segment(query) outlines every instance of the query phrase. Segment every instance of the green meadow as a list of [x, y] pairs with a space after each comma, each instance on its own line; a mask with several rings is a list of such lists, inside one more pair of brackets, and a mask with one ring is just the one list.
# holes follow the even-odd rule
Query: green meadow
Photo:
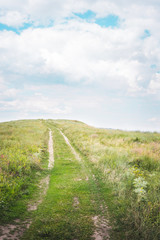
[[36, 181], [35, 174], [43, 168], [44, 162], [43, 160], [45, 156], [47, 148], [48, 140], [48, 131], [42, 120], [25, 120], [23, 121], [16, 121], [10, 122], [0, 123], [0, 222], [5, 222], [16, 215], [16, 212], [10, 211], [11, 207], [20, 199], [26, 199], [34, 190], [34, 186], [33, 182]]
[[[100, 239], [107, 239], [120, 240], [129, 239], [156, 240], [160, 239], [160, 134], [147, 132], [128, 132], [119, 130], [103, 129], [94, 128], [78, 121], [60, 120], [24, 120], [22, 121], [16, 121], [0, 123], [0, 218], [1, 225], [11, 223], [16, 219], [23, 219], [28, 218], [32, 220], [30, 226], [24, 233], [21, 239], [60, 239], [64, 240], [71, 239], [85, 240], [90, 239], [96, 239], [95, 232], [107, 231]], [[49, 174], [50, 180], [46, 195], [38, 207], [34, 212], [28, 213], [27, 209], [27, 205], [33, 198], [36, 202], [41, 189], [37, 187], [39, 180]], [[47, 169], [49, 156], [48, 149], [49, 129], [51, 129], [53, 138], [54, 158], [54, 168], [50, 170]], [[66, 142], [59, 130], [64, 133], [79, 156], [80, 160], [77, 159], [70, 147]], [[107, 220], [99, 221], [99, 226], [97, 227], [94, 221], [95, 217]], [[108, 225], [107, 229], [102, 225]]]

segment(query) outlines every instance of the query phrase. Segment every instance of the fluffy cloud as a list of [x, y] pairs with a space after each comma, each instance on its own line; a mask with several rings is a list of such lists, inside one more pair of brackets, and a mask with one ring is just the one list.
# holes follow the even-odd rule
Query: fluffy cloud
[[[73, 13], [78, 12], [83, 13], [89, 10], [94, 11], [97, 15], [97, 17], [104, 17], [110, 14], [115, 14], [125, 19], [129, 18], [133, 20], [134, 19], [141, 18], [146, 19], [150, 17], [159, 19], [159, 0], [152, 1], [154, 0], [143, 1], [139, 2], [138, 0], [134, 1], [128, 0], [112, 0], [114, 1], [106, 0], [83, 0], [79, 1], [69, 0], [45, 0], [47, 1], [39, 0], [33, 0], [35, 1], [27, 0], [23, 0], [23, 2], [20, 0], [14, 0], [14, 2], [9, 0], [0, 0], [0, 6], [1, 10], [10, 11], [14, 11], [18, 12], [24, 16], [28, 16], [31, 22], [32, 20], [36, 24], [42, 24], [46, 25], [53, 21], [60, 21], [62, 18], [71, 17], [73, 16]], [[21, 22], [23, 24], [23, 17]]]
[[74, 111], [95, 111], [95, 108], [99, 108], [102, 103], [102, 98], [94, 93], [87, 89], [80, 90], [75, 87], [69, 87], [62, 85], [43, 85], [39, 86], [33, 85], [25, 85], [24, 89], [5, 89], [5, 91], [0, 93], [0, 111], [14, 111], [18, 112], [22, 115], [26, 116], [29, 114], [38, 116], [40, 115], [53, 117], [58, 116], [62, 117], [69, 116]]
[[156, 117], [154, 117], [147, 120], [150, 122], [154, 122], [152, 123], [159, 121]]
[[149, 89], [149, 92], [153, 94], [158, 93], [159, 95], [160, 89], [160, 73], [156, 73], [153, 77], [151, 81], [150, 82], [149, 87], [148, 91]]
[[4, 91], [6, 87], [4, 83], [4, 80], [2, 76], [0, 76], [0, 94]]
[[87, 83], [96, 83], [104, 85], [111, 88], [124, 86], [132, 91], [142, 88], [141, 83], [146, 80], [145, 77], [150, 75], [150, 69], [146, 70], [146, 76], [144, 76], [144, 62], [148, 61], [148, 65], [152, 64], [152, 60], [156, 60], [156, 50], [158, 46], [156, 43], [152, 49], [152, 53], [147, 49], [151, 48], [151, 42], [145, 43], [147, 39], [142, 40], [140, 37], [140, 33], [130, 31], [129, 29], [119, 29], [103, 28], [94, 23], [86, 23], [82, 21], [72, 20], [64, 24], [59, 24], [51, 28], [38, 28], [36, 29], [32, 28], [25, 30], [19, 35], [10, 31], [4, 31], [0, 33], [1, 57], [0, 62], [2, 71], [6, 70], [15, 73], [30, 75], [43, 74], [60, 74], [68, 81], [72, 82], [77, 81], [81, 81]]
[[[138, 96], [159, 99], [160, 81], [159, 73], [160, 51], [159, 45], [160, 39], [159, 24], [160, 18], [159, 13], [160, 9], [160, 5], [158, 0], [133, 1], [129, 0], [83, 0], [79, 1], [69, 0], [22, 0], [16, 0], [12, 1], [8, 0], [1, 0], [0, 3], [0, 30], [0, 75], [3, 76], [0, 80], [0, 107], [1, 111], [9, 111], [13, 109], [26, 114], [30, 113], [58, 114], [62, 114], [66, 115], [78, 110], [88, 113], [88, 109], [100, 109], [103, 104], [103, 112], [107, 103], [112, 103], [117, 113], [117, 104], [111, 101], [112, 97], [116, 98], [120, 96]], [[99, 25], [97, 20], [108, 16], [109, 15], [117, 16], [118, 24], [114, 27], [107, 27]], [[39, 91], [35, 89], [29, 92], [23, 89], [26, 84], [39, 84]], [[53, 93], [48, 96], [49, 89], [43, 95], [43, 88], [44, 84], [48, 84], [49, 88], [54, 86]], [[81, 16], [89, 10], [94, 13], [90, 19], [86, 19]], [[63, 83], [63, 90], [55, 91], [55, 89], [59, 83]], [[92, 93], [86, 91], [83, 96], [83, 91], [88, 88], [92, 88]], [[153, 118], [149, 114], [146, 118], [147, 123], [153, 123], [153, 121], [147, 121], [148, 117]], [[115, 95], [107, 99], [105, 97], [111, 94]], [[122, 101], [122, 105], [125, 106], [125, 101]], [[75, 89], [70, 91], [74, 85]], [[66, 90], [65, 86], [70, 86]], [[77, 89], [81, 89], [79, 94]], [[113, 119], [109, 120], [112, 124]], [[110, 115], [110, 112], [105, 113]]]
[[16, 28], [23, 26], [24, 23], [27, 22], [28, 22], [28, 17], [24, 15], [23, 16], [20, 12], [16, 11], [10, 11], [2, 13], [1, 12], [0, 19], [0, 23], [13, 27], [17, 27]]
[[54, 99], [50, 99], [47, 97], [40, 94], [35, 94], [35, 95], [30, 97], [24, 98], [21, 97], [10, 100], [4, 101], [6, 100], [1, 100], [0, 103], [0, 110], [3, 111], [7, 110], [7, 111], [15, 109], [17, 111], [25, 113], [31, 113], [54, 114], [65, 114], [70, 112], [72, 110], [67, 106], [62, 106], [64, 107], [59, 106], [59, 102]]

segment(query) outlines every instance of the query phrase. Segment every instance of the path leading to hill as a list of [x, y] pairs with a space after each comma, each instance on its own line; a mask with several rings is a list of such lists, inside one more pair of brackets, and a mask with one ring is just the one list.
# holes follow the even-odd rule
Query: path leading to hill
[[[20, 240], [23, 235], [23, 240], [34, 239], [59, 239], [64, 240], [68, 239], [83, 240], [109, 240], [110, 238], [109, 234], [110, 228], [107, 212], [107, 208], [100, 190], [99, 183], [96, 177], [92, 172], [92, 169], [84, 159], [84, 157], [77, 152], [71, 144], [69, 140], [62, 131], [61, 131], [54, 126], [49, 131], [49, 137], [48, 146], [49, 156], [48, 169], [52, 169], [54, 165], [54, 155], [55, 157], [55, 169], [45, 178], [43, 178], [39, 185], [40, 191], [38, 199], [34, 201], [32, 200], [28, 206], [28, 212], [35, 214], [30, 214], [30, 218], [25, 221], [15, 220], [12, 225], [1, 226], [0, 231], [1, 235], [0, 240], [8, 239], [9, 240]], [[54, 143], [54, 153], [53, 150], [53, 141]]]
[[[12, 224], [8, 224], [4, 226], [0, 226], [0, 240], [19, 240], [22, 236], [25, 231], [25, 230], [29, 228], [32, 222], [32, 220], [30, 219], [25, 220], [27, 221], [23, 221], [23, 222], [18, 219], [16, 219]], [[43, 199], [47, 192], [49, 184], [50, 178], [49, 174], [48, 176], [42, 179], [39, 184], [40, 192], [38, 199], [35, 201], [28, 204], [28, 211], [33, 211], [37, 210], [38, 206], [42, 203]], [[54, 160], [53, 143], [52, 132], [49, 128], [49, 139], [48, 146], [49, 156], [48, 169], [52, 169], [54, 165]]]
[[[40, 193], [39, 198], [35, 203], [30, 203], [28, 206], [28, 211], [33, 211], [37, 210], [39, 204], [41, 204], [45, 195], [46, 195], [48, 189], [50, 178], [49, 174], [48, 176], [42, 179], [39, 184], [39, 188], [41, 189]], [[48, 169], [52, 169], [54, 165], [54, 160], [53, 143], [52, 132], [49, 128], [49, 135], [48, 148], [49, 156]]]
[[[93, 221], [95, 226], [95, 230], [93, 235], [93, 239], [98, 240], [108, 240], [110, 239], [109, 232], [111, 228], [109, 224], [108, 218], [107, 220], [103, 215], [106, 210], [107, 212], [107, 207], [103, 200], [103, 205], [102, 203], [100, 207], [101, 211], [101, 215], [97, 215], [92, 218]], [[59, 130], [62, 136], [63, 136], [66, 143], [70, 148], [75, 157], [78, 161], [82, 161], [81, 157], [80, 156], [76, 151], [71, 144], [69, 140], [61, 130]], [[78, 202], [77, 198], [76, 197], [76, 202]], [[92, 177], [95, 179], [95, 176]], [[85, 179], [88, 179], [88, 175], [87, 178]], [[96, 185], [96, 182], [95, 183]]]

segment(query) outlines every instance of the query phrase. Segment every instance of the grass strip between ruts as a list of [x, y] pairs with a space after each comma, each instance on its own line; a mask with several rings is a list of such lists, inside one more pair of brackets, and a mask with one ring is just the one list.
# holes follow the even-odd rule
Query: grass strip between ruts
[[56, 128], [54, 128], [53, 135], [55, 159], [55, 164], [51, 174], [50, 182], [48, 191], [45, 199], [36, 212], [35, 211], [33, 222], [30, 228], [23, 237], [23, 239], [57, 239], [81, 239], [85, 240], [90, 239], [94, 232], [93, 225], [92, 217], [99, 213], [98, 204], [93, 201], [97, 198], [93, 195], [97, 195], [96, 187], [93, 179], [89, 176], [89, 180], [86, 180], [86, 172], [83, 167], [81, 163], [76, 160], [70, 149], [66, 144], [63, 138], [59, 132]]

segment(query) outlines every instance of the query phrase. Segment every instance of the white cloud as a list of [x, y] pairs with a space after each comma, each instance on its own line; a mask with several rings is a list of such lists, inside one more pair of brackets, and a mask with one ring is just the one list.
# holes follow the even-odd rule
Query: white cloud
[[[6, 69], [14, 73], [27, 74], [25, 75], [50, 74], [60, 74], [68, 81], [72, 82], [77, 81], [81, 81], [87, 83], [96, 83], [101, 84], [107, 87], [115, 88], [124, 87], [131, 91], [138, 91], [142, 88], [141, 85], [151, 74], [150, 69], [146, 69], [146, 73], [144, 76], [144, 62], [147, 61], [151, 64], [150, 58], [151, 54], [147, 54], [147, 48], [143, 46], [145, 42], [139, 39], [139, 33], [130, 31], [129, 29], [105, 29], [93, 23], [86, 23], [82, 21], [72, 20], [64, 24], [59, 24], [52, 28], [40, 29], [30, 29], [23, 31], [20, 36], [12, 32], [1, 32], [0, 35], [1, 40], [0, 44], [4, 47], [0, 49], [1, 55], [0, 62], [3, 70]], [[156, 59], [156, 50], [158, 46], [154, 45], [152, 52], [152, 59]], [[152, 47], [150, 42], [146, 45]]]
[[4, 77], [1, 75], [1, 72], [0, 75], [0, 100], [2, 96], [7, 89], [7, 88]]
[[106, 0], [83, 0], [79, 1], [69, 0], [45, 0], [47, 1], [41, 0], [16, 0], [12, 1], [8, 0], [0, 0], [0, 9], [8, 11], [14, 11], [18, 12], [24, 16], [28, 15], [31, 21], [34, 21], [36, 25], [37, 23], [42, 24], [47, 24], [51, 21], [59, 21], [63, 18], [69, 17], [73, 16], [73, 13], [78, 12], [84, 13], [88, 10], [94, 11], [97, 15], [97, 17], [104, 17], [109, 14], [115, 14], [119, 16], [124, 19], [128, 18], [135, 19], [140, 17], [146, 20], [148, 17], [155, 18], [159, 18], [159, 8], [160, 8], [158, 0], [152, 1], [154, 0], [144, 1], [139, 2], [138, 0], [134, 1], [128, 0], [112, 0], [114, 1]]
[[149, 122], [153, 122], [153, 123], [158, 121], [159, 120], [155, 117], [148, 119]]
[[13, 98], [17, 96], [17, 94], [21, 91], [18, 89], [12, 88], [8, 88], [4, 91], [3, 92], [1, 95], [1, 97], [8, 97]]
[[4, 84], [4, 80], [2, 76], [0, 74], [0, 85], [3, 85]]
[[148, 91], [150, 91], [148, 92], [152, 94], [159, 93], [160, 91], [160, 73], [156, 73], [156, 75], [155, 73], [151, 81], [150, 82]]
[[61, 107], [56, 99], [50, 99], [47, 97], [40, 94], [35, 94], [35, 96], [23, 98], [22, 97], [16, 98], [13, 100], [4, 100], [0, 101], [0, 109], [1, 111], [8, 110], [6, 111], [12, 110], [19, 111], [25, 113], [35, 113], [54, 114], [63, 114], [70, 113], [71, 110], [70, 107], [66, 106], [65, 105]]
[[17, 11], [9, 11], [7, 12], [1, 13], [0, 18], [0, 23], [13, 27], [17, 27], [15, 28], [19, 27], [24, 26], [22, 25], [26, 22], [28, 22], [28, 17], [24, 15]]

